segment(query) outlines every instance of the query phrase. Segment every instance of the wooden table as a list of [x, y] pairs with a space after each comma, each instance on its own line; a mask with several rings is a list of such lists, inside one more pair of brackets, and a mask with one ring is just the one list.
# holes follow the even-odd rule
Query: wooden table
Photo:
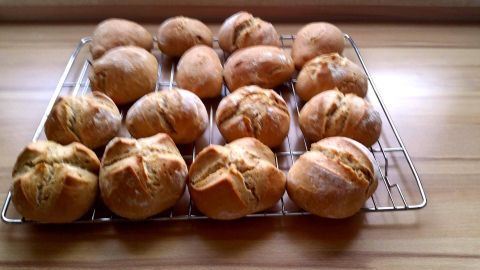
[[[362, 50], [363, 55], [419, 171], [429, 199], [427, 207], [419, 211], [360, 214], [350, 219], [336, 221], [310, 217], [258, 218], [232, 222], [198, 221], [103, 225], [41, 226], [0, 224], [0, 267], [42, 268], [62, 268], [154, 268], [161, 266], [178, 269], [194, 267], [209, 268], [214, 266], [218, 268], [323, 268], [436, 269], [480, 268], [480, 25], [453, 25], [339, 24], [342, 29], [353, 36]], [[17, 155], [30, 139], [73, 48], [81, 37], [91, 34], [94, 25], [0, 25], [0, 36], [0, 189], [2, 202], [11, 182], [11, 169]], [[282, 33], [296, 32], [300, 25], [277, 25]], [[153, 32], [156, 26], [152, 25], [148, 28]]]

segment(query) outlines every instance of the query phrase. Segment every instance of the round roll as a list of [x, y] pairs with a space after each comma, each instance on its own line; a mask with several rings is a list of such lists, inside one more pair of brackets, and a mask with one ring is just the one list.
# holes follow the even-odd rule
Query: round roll
[[18, 212], [26, 219], [44, 223], [65, 223], [75, 221], [84, 215], [92, 206], [96, 197], [98, 185], [98, 174], [100, 162], [94, 152], [80, 143], [74, 143], [64, 146], [51, 141], [37, 141], [28, 145], [18, 157], [13, 169], [12, 202]]
[[182, 88], [193, 92], [201, 98], [208, 98], [218, 96], [221, 94], [223, 79], [222, 74], [223, 68], [220, 60], [216, 52], [210, 47], [203, 45], [196, 45], [184, 53], [180, 59], [177, 66], [177, 72], [175, 73], [177, 85]]
[[196, 157], [189, 170], [189, 190], [195, 206], [208, 217], [215, 219], [228, 220], [240, 218], [249, 214], [265, 210], [275, 205], [284, 193], [286, 180], [283, 172], [275, 167], [275, 158], [273, 152], [259, 141], [253, 138], [242, 138], [224, 146], [216, 145], [211, 145], [203, 149]]
[[108, 208], [116, 214], [124, 218], [137, 220], [142, 219], [158, 214], [174, 205], [181, 197], [185, 188], [188, 173], [186, 164], [171, 138], [165, 134], [158, 134], [151, 137], [138, 140], [118, 137], [113, 139], [107, 146], [101, 164], [99, 182], [101, 197]]
[[117, 133], [120, 128], [122, 119], [120, 112], [112, 100], [107, 96], [99, 92], [94, 92], [84, 96], [65, 96], [58, 99], [49, 115], [45, 124], [45, 132], [47, 139], [55, 141], [62, 144], [68, 144], [74, 142], [79, 142], [93, 149], [107, 144]]
[[151, 93], [143, 97], [131, 106], [127, 113], [126, 120], [126, 125], [128, 130], [133, 137], [138, 138], [151, 136], [158, 133], [166, 133], [171, 136], [175, 143], [180, 144], [185, 144], [194, 142], [197, 138], [201, 136], [207, 127], [208, 123], [208, 115], [205, 107], [201, 100], [196, 95], [189, 91], [174, 88], [169, 90], [165, 89], [155, 93]]
[[165, 54], [172, 57], [179, 57], [190, 48], [199, 44], [203, 44], [212, 47], [213, 43], [213, 35], [210, 29], [202, 22], [196, 19], [180, 16], [177, 17], [169, 18], [161, 24], [157, 32], [157, 43], [160, 50]]
[[128, 45], [140, 47], [150, 51], [153, 47], [153, 37], [144, 27], [134, 22], [123, 19], [108, 19], [103, 21], [97, 26], [92, 35], [92, 40], [90, 44], [90, 50], [93, 59], [101, 57], [106, 51], [119, 46], [128, 46]]
[[225, 20], [220, 29], [218, 34], [219, 44], [223, 51], [231, 53], [238, 49], [256, 45], [269, 45], [278, 47], [281, 45], [279, 36], [273, 25], [271, 23], [264, 21], [257, 17], [253, 17], [253, 15], [244, 11], [242, 11], [234, 14]]
[[226, 84], [231, 92], [235, 91], [239, 87], [250, 85], [257, 85], [263, 88], [271, 89], [290, 79], [295, 69], [290, 55], [280, 48], [272, 46], [267, 46], [259, 45], [238, 50], [228, 58], [224, 66], [224, 70], [223, 74]]
[[297, 78], [296, 89], [297, 94], [302, 100], [307, 101], [317, 94], [321, 92], [335, 88], [345, 94], [352, 93], [360, 97], [365, 97], [368, 89], [368, 82], [367, 77], [360, 67], [348, 59], [336, 53], [319, 56], [309, 61], [300, 72]]
[[349, 137], [369, 147], [377, 141], [380, 136], [382, 123], [379, 113], [374, 109], [372, 105], [365, 100], [353, 94], [344, 94], [337, 90], [330, 90], [321, 93], [312, 98], [304, 106], [300, 112], [299, 121], [300, 128], [307, 139], [315, 142], [326, 137], [339, 136]]
[[287, 191], [290, 198], [301, 208], [318, 216], [330, 218], [345, 218], [353, 215], [359, 211], [366, 201], [376, 190], [378, 183], [373, 164], [373, 157], [366, 147], [351, 139], [343, 137], [329, 137], [311, 145], [311, 150], [300, 156], [290, 169], [287, 176]]
[[296, 68], [299, 70], [311, 59], [322, 54], [335, 53], [341, 54], [343, 52], [345, 45], [344, 37], [342, 31], [332, 24], [324, 22], [315, 22], [306, 25], [299, 30], [293, 43], [291, 52]]
[[91, 85], [93, 91], [99, 91], [104, 93], [108, 96], [118, 105], [130, 103], [136, 100], [146, 94], [155, 90], [158, 74], [158, 63], [155, 57], [147, 51], [141, 48], [132, 46], [122, 46], [110, 50], [100, 58], [92, 63], [92, 71], [90, 75]]
[[274, 91], [269, 89], [263, 89], [255, 85], [241, 87], [231, 94], [222, 99], [216, 111], [216, 122], [219, 129], [224, 138], [229, 142], [242, 137], [255, 137], [263, 143], [270, 147], [275, 147], [281, 144], [289, 132], [290, 118], [286, 103], [281, 96]]

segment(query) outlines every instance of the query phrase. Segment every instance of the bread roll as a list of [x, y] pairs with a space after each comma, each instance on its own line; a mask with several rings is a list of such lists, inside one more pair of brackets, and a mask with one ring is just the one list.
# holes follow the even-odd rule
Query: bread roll
[[45, 124], [45, 132], [47, 139], [52, 140], [65, 145], [74, 142], [79, 142], [93, 149], [107, 144], [117, 133], [120, 128], [122, 119], [120, 112], [112, 100], [107, 96], [99, 92], [94, 92], [84, 96], [65, 96], [58, 99], [49, 115]]
[[369, 150], [356, 141], [343, 137], [330, 137], [313, 144], [310, 151], [303, 154], [293, 165], [288, 172], [287, 181], [287, 191], [289, 196], [299, 207], [316, 215], [329, 218], [345, 218], [353, 215], [358, 212], [368, 198], [374, 193], [378, 184], [372, 162], [373, 158]]
[[285, 189], [285, 174], [275, 167], [275, 158], [273, 152], [259, 141], [253, 138], [242, 138], [224, 146], [211, 145], [202, 150], [191, 165], [189, 172], [189, 190], [195, 206], [203, 213], [211, 218], [225, 220], [237, 219], [249, 214], [265, 210], [275, 205], [284, 193]]
[[238, 49], [256, 45], [269, 45], [278, 47], [281, 45], [279, 36], [273, 25], [260, 19], [261, 18], [254, 17], [249, 13], [242, 11], [234, 14], [225, 20], [220, 29], [218, 34], [219, 44], [224, 51], [230, 53]]
[[344, 37], [342, 31], [332, 24], [324, 22], [315, 22], [306, 25], [299, 30], [293, 43], [291, 52], [296, 68], [299, 70], [311, 59], [322, 54], [337, 53], [341, 54], [343, 52], [345, 45]]
[[281, 144], [289, 132], [290, 118], [287, 106], [283, 98], [274, 91], [269, 89], [263, 89], [257, 86], [252, 85], [239, 88], [233, 93], [223, 98], [218, 107], [216, 113], [216, 122], [219, 129], [224, 138], [229, 142], [242, 137], [255, 137], [263, 143], [270, 147], [275, 147]]
[[13, 169], [12, 201], [17, 211], [26, 219], [44, 223], [64, 223], [71, 222], [80, 218], [91, 208], [96, 198], [98, 183], [98, 174], [100, 162], [93, 151], [79, 143], [74, 143], [64, 146], [51, 141], [37, 141], [28, 145], [18, 157]]
[[241, 86], [252, 85], [257, 85], [263, 88], [271, 89], [290, 79], [294, 71], [293, 59], [283, 49], [271, 46], [254, 46], [238, 50], [228, 58], [224, 66], [224, 71], [223, 75], [226, 83], [230, 91], [234, 91]]
[[327, 137], [338, 136], [348, 137], [357, 141], [369, 147], [375, 143], [380, 136], [382, 123], [379, 113], [365, 100], [353, 94], [347, 94], [345, 95], [337, 90], [330, 90], [318, 94], [305, 104], [300, 112], [299, 119], [299, 125], [305, 137], [309, 140], [314, 142]]
[[297, 78], [296, 89], [297, 94], [302, 100], [307, 101], [317, 94], [321, 92], [335, 88], [345, 94], [352, 93], [360, 97], [365, 97], [368, 89], [368, 81], [366, 76], [360, 67], [348, 59], [336, 53], [319, 56], [309, 61], [300, 72]]
[[218, 96], [221, 94], [223, 79], [222, 74], [223, 68], [220, 60], [216, 52], [210, 47], [203, 45], [196, 45], [184, 53], [180, 59], [177, 66], [176, 79], [177, 85], [180, 87], [193, 92], [201, 98], [208, 98]]
[[102, 160], [99, 181], [101, 196], [107, 207], [116, 214], [124, 218], [137, 220], [142, 219], [158, 214], [174, 205], [183, 194], [187, 178], [187, 167], [174, 143], [167, 134], [158, 134], [151, 137], [137, 140], [128, 138], [114, 138], [107, 146]]
[[158, 74], [158, 64], [156, 58], [147, 51], [141, 48], [129, 46], [115, 48], [109, 51], [104, 55], [92, 63], [92, 71], [90, 75], [92, 90], [102, 92], [109, 96], [117, 105], [120, 105], [132, 102], [144, 95], [155, 90]]
[[205, 24], [198, 20], [186, 17], [179, 16], [177, 17], [169, 18], [161, 24], [157, 32], [157, 41], [159, 49], [165, 54], [172, 57], [179, 57], [190, 48], [199, 44], [203, 44], [212, 47], [213, 43], [213, 35], [210, 29]]
[[153, 37], [144, 27], [132, 21], [121, 19], [108, 19], [101, 22], [96, 28], [93, 33], [90, 45], [90, 50], [93, 59], [99, 58], [107, 51], [115, 47], [122, 46], [128, 46], [128, 45], [140, 47], [150, 51], [153, 47]]
[[205, 107], [199, 98], [191, 92], [181, 89], [168, 89], [146, 95], [136, 102], [132, 106], [127, 113], [126, 120], [126, 125], [128, 130], [133, 137], [138, 138], [151, 136], [158, 133], [166, 133], [171, 136], [175, 143], [180, 144], [185, 144], [194, 142], [197, 138], [201, 136], [207, 127], [208, 123], [208, 115]]

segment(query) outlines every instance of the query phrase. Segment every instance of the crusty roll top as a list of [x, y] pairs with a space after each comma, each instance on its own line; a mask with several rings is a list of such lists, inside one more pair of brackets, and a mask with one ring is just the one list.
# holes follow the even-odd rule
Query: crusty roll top
[[67, 144], [73, 142], [80, 142], [90, 148], [96, 148], [107, 144], [109, 140], [115, 136], [120, 128], [122, 118], [118, 109], [112, 100], [105, 95], [99, 92], [90, 93], [92, 94], [77, 97], [71, 96], [60, 97], [55, 104], [45, 123], [45, 133], [48, 139], [63, 144]]
[[305, 137], [311, 141], [317, 141], [324, 138], [334, 136], [343, 136], [351, 138], [363, 144], [368, 147], [374, 144], [380, 136], [382, 123], [379, 113], [365, 100], [353, 94], [347, 94], [345, 95], [337, 90], [330, 90], [321, 93], [312, 98], [309, 102], [306, 103], [300, 112], [299, 123], [301, 129]]
[[302, 155], [289, 170], [287, 184], [287, 190], [291, 199], [300, 207], [319, 216], [333, 218], [343, 218], [348, 217], [358, 212], [368, 198], [373, 194], [378, 184], [373, 165], [373, 158], [366, 147], [355, 141], [344, 137], [331, 137], [322, 140], [312, 145], [311, 150]]
[[326, 54], [314, 58], [307, 63], [300, 72], [297, 79], [296, 88], [296, 92], [302, 100], [307, 101], [317, 94], [324, 91], [336, 88], [343, 93], [352, 93], [360, 97], [365, 97], [368, 89], [368, 81], [366, 76], [359, 66], [348, 59], [336, 53], [331, 54]]
[[225, 20], [220, 29], [218, 35], [220, 47], [225, 51], [230, 53], [238, 49], [256, 45], [263, 45], [280, 46], [280, 39], [275, 29], [271, 23], [263, 21], [260, 18], [254, 17], [249, 13], [242, 11], [237, 13], [236, 13]]
[[275, 167], [274, 155], [269, 148], [253, 138], [242, 138], [224, 146], [212, 145], [202, 150], [191, 165], [189, 173], [189, 187], [192, 198], [197, 208], [209, 217], [216, 219], [236, 219], [251, 213], [261, 211], [273, 206], [281, 197], [285, 189], [285, 175]]
[[193, 142], [202, 135], [208, 124], [208, 115], [205, 107], [200, 99], [194, 93], [181, 89], [172, 88], [163, 90], [146, 95], [136, 102], [129, 110], [126, 117], [126, 125], [131, 135], [136, 138], [147, 137], [161, 132], [170, 135], [175, 142], [180, 144]]
[[288, 132], [290, 123], [290, 117], [286, 103], [281, 96], [274, 91], [269, 89], [263, 89], [257, 86], [252, 85], [239, 88], [238, 90], [224, 98], [219, 105], [216, 114], [216, 122], [220, 131], [227, 141], [231, 141], [243, 137], [255, 137], [268, 146], [273, 147], [280, 145]]
[[131, 219], [143, 219], [159, 213], [174, 205], [183, 193], [185, 187], [187, 175], [187, 167], [172, 139], [167, 134], [159, 134], [154, 136], [137, 140], [125, 138], [115, 138], [108, 144], [102, 159], [102, 165], [100, 173], [100, 188], [103, 201], [113, 212], [120, 216]]
[[107, 51], [115, 47], [122, 46], [135, 46], [143, 48], [149, 51], [153, 48], [153, 37], [145, 28], [138, 24], [129, 20], [112, 18], [103, 21], [97, 26], [92, 35], [92, 40], [90, 44], [90, 51], [94, 60], [100, 57]]
[[223, 74], [226, 84], [231, 92], [242, 86], [251, 85], [257, 85], [263, 88], [271, 89], [290, 79], [294, 71], [293, 61], [289, 54], [279, 47], [258, 45], [238, 50], [228, 58], [225, 64]]
[[12, 189], [13, 196], [12, 200], [18, 212], [28, 219], [41, 222], [56, 223], [70, 222], [79, 218], [90, 209], [96, 196], [98, 183], [97, 177], [100, 163], [94, 152], [86, 147], [78, 143], [73, 143], [65, 146], [49, 141], [38, 141], [28, 145], [19, 156], [14, 167], [12, 175], [14, 181]]

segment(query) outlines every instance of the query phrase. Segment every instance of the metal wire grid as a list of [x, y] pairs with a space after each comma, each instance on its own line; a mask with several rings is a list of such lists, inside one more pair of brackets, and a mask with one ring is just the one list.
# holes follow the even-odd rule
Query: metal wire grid
[[[387, 122], [383, 126], [382, 134], [387, 128], [392, 132], [397, 147], [386, 147], [379, 141], [370, 150], [375, 158], [375, 164], [380, 176], [379, 182], [382, 182], [385, 188], [387, 205], [381, 205], [375, 198], [375, 193], [369, 200], [372, 206], [366, 206], [362, 209], [369, 212], [380, 211], [398, 211], [420, 209], [426, 206], [427, 202], [426, 195], [417, 172], [409, 155], [376, 86], [373, 81], [358, 48], [353, 40], [348, 34], [344, 34], [345, 39], [352, 47], [359, 63], [367, 76], [370, 86]], [[78, 60], [80, 52], [91, 41], [90, 37], [82, 38], [70, 57], [32, 139], [32, 141], [38, 140], [42, 133], [47, 118], [62, 90], [66, 88], [73, 89], [70, 95], [83, 95], [89, 91], [90, 82], [86, 76], [91, 62], [85, 58], [76, 81], [66, 81], [72, 72], [72, 67]], [[411, 176], [406, 184], [414, 186], [420, 198], [420, 202], [411, 204], [398, 183], [391, 183], [389, 176], [389, 156], [393, 153], [398, 153], [403, 160], [407, 163]], [[208, 218], [200, 213], [195, 213], [192, 201], [188, 197], [188, 210], [183, 214], [176, 214], [173, 208], [157, 216], [147, 219], [156, 221], [173, 220], [207, 219]], [[270, 217], [287, 216], [310, 215], [305, 211], [300, 209], [288, 210], [285, 201], [289, 197], [285, 195], [281, 198], [278, 210], [247, 215], [247, 217]], [[305, 150], [294, 150], [291, 143], [291, 138], [287, 136], [287, 151], [275, 151], [275, 159], [277, 168], [279, 168], [279, 158], [288, 158], [290, 167], [297, 157], [309, 149], [307, 141], [303, 137], [303, 145]], [[109, 213], [105, 216], [97, 213], [95, 206], [90, 213], [74, 223], [99, 223], [125, 221], [127, 220]], [[33, 223], [23, 218], [8, 216], [12, 195], [10, 190], [5, 199], [1, 215], [2, 221], [10, 224]], [[163, 54], [161, 54], [159, 64], [159, 78], [156, 91], [161, 87], [175, 87], [174, 77], [175, 63], [171, 64], [168, 81], [163, 81]], [[295, 90], [296, 79], [293, 78], [284, 84], [289, 90], [294, 100], [293, 110], [298, 116], [300, 109]], [[210, 103], [209, 110], [209, 144], [212, 144], [213, 132], [213, 107]], [[282, 48], [286, 48], [286, 42], [291, 42], [295, 39], [295, 35], [281, 35]], [[186, 160], [194, 161], [197, 151], [194, 143], [191, 154], [181, 156]], [[394, 198], [394, 191], [400, 196], [402, 204], [398, 204]], [[227, 88], [223, 86], [223, 96], [227, 95]], [[222, 62], [226, 59], [225, 53], [223, 53]], [[215, 40], [216, 46], [219, 41]]]

